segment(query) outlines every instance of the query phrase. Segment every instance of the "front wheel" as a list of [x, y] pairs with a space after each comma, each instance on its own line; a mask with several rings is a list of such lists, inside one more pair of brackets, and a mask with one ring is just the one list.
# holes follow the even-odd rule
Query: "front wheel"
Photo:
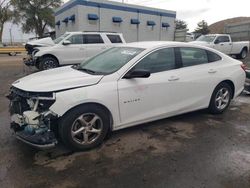
[[15, 52], [11, 52], [10, 51], [9, 56], [16, 56], [18, 54]]
[[224, 112], [228, 107], [231, 101], [232, 95], [232, 89], [227, 83], [223, 82], [224, 83], [219, 84], [215, 89], [210, 100], [209, 111], [213, 114], [220, 114]]
[[74, 150], [85, 150], [93, 148], [101, 144], [108, 132], [110, 124], [109, 115], [103, 109], [98, 106], [94, 105], [84, 106], [80, 106], [68, 112], [61, 120], [59, 124], [59, 130], [60, 136], [65, 145]]
[[56, 58], [52, 57], [48, 56], [50, 57], [46, 57], [42, 58], [40, 62], [39, 63], [39, 70], [46, 70], [55, 68], [59, 66], [59, 64]]

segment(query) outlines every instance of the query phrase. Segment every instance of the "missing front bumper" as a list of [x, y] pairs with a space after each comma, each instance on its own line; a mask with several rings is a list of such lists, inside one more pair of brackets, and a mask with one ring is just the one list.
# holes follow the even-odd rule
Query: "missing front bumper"
[[54, 133], [51, 131], [44, 132], [42, 133], [30, 134], [28, 133], [24, 130], [18, 130], [14, 127], [19, 127], [16, 125], [12, 124], [11, 127], [15, 132], [15, 134], [16, 138], [29, 145], [36, 148], [41, 149], [49, 149], [55, 147], [57, 143], [58, 143]]

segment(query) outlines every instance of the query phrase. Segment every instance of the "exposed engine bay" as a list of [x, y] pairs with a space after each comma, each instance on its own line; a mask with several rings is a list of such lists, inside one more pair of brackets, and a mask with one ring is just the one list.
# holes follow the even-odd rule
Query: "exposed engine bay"
[[24, 91], [14, 87], [11, 87], [10, 93], [7, 97], [10, 101], [11, 126], [15, 133], [17, 138], [29, 144], [39, 148], [49, 148], [55, 146], [57, 140], [53, 131], [52, 131], [55, 126], [57, 119], [57, 115], [50, 111], [49, 108], [55, 101], [55, 94], [52, 92], [30, 92]]

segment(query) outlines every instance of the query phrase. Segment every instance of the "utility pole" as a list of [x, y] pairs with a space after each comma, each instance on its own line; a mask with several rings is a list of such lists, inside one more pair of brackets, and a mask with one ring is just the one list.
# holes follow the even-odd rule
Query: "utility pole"
[[10, 35], [10, 39], [11, 47], [13, 43], [12, 36], [12, 28], [9, 29]]

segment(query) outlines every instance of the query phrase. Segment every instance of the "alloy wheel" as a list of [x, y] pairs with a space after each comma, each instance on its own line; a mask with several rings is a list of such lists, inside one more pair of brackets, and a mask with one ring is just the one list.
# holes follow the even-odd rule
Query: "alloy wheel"
[[73, 140], [79, 144], [84, 145], [88, 145], [94, 143], [100, 136], [103, 130], [103, 122], [101, 118], [96, 114], [92, 113], [85, 113], [80, 116], [73, 122], [71, 130], [71, 135]]
[[222, 110], [226, 108], [230, 100], [230, 93], [228, 89], [226, 88], [221, 88], [217, 93], [215, 98], [215, 102], [216, 108], [219, 108], [217, 109]]

